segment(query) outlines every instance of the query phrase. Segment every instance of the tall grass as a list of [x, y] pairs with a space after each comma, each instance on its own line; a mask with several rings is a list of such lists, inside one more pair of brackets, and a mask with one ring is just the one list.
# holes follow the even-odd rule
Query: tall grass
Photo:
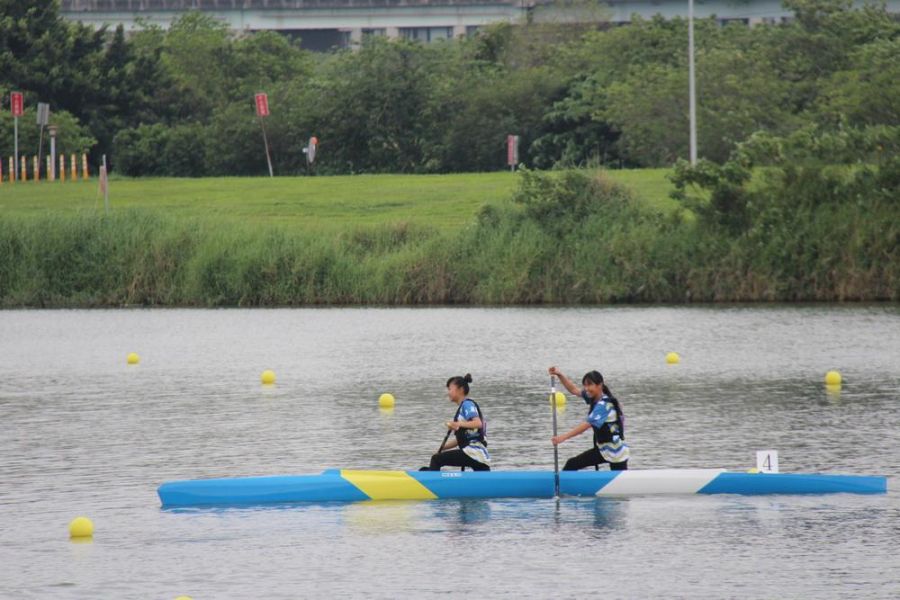
[[600, 176], [571, 173], [550, 175], [526, 174], [514, 199], [487, 204], [469, 224], [453, 230], [406, 222], [352, 228], [334, 236], [304, 228], [293, 230], [264, 223], [182, 218], [132, 209], [119, 210], [109, 217], [87, 212], [65, 216], [6, 216], [0, 219], [0, 305], [50, 307], [143, 305], [148, 306], [285, 306], [327, 304], [491, 304], [823, 300], [900, 300], [900, 267], [896, 253], [900, 239], [900, 208], [894, 203], [831, 202], [793, 210], [775, 201], [760, 212], [757, 225], [740, 235], [729, 234], [674, 212], [651, 211], [625, 188]]

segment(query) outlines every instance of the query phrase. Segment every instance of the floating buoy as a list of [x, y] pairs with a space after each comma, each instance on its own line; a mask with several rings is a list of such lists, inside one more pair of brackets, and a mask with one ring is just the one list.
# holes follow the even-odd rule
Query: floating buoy
[[266, 369], [262, 372], [261, 377], [261, 383], [264, 385], [273, 385], [275, 382], [275, 375], [274, 371]]
[[378, 399], [379, 407], [384, 409], [393, 408], [395, 404], [395, 398], [392, 394], [388, 393], [382, 393]]
[[840, 386], [842, 382], [842, 376], [838, 371], [832, 370], [826, 373], [825, 378], [825, 382], [827, 386]]
[[69, 525], [70, 538], [87, 538], [92, 537], [94, 528], [92, 521], [86, 517], [80, 516], [72, 520]]
[[755, 474], [760, 473], [759, 469], [754, 467], [755, 468], [748, 469], [747, 473]]
[[139, 363], [140, 359], [139, 355], [136, 353], [132, 352], [127, 355], [127, 364], [130, 365], [135, 365]]
[[561, 392], [557, 391], [549, 398], [550, 403], [558, 407], [562, 407], [566, 405], [567, 400], [565, 394]]
[[678, 364], [680, 361], [680, 357], [678, 353], [674, 352], [669, 352], [666, 356], [666, 364]]
[[187, 596], [179, 596], [174, 599], [176, 600], [193, 600], [191, 597]]

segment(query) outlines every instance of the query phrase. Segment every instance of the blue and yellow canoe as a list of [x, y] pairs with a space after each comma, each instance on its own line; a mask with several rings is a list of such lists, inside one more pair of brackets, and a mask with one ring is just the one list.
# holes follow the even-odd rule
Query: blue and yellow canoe
[[[234, 506], [310, 502], [349, 502], [375, 500], [420, 500], [444, 498], [552, 498], [554, 494], [554, 473], [549, 471], [440, 472], [343, 470], [334, 469], [311, 475], [275, 476], [175, 481], [162, 484], [157, 491], [164, 508], [203, 506]], [[560, 472], [560, 495], [572, 496], [620, 497], [625, 496], [679, 494], [731, 494], [752, 495], [775, 494], [881, 494], [887, 492], [887, 479], [882, 476], [729, 472], [723, 469], [660, 469], [650, 470]]]

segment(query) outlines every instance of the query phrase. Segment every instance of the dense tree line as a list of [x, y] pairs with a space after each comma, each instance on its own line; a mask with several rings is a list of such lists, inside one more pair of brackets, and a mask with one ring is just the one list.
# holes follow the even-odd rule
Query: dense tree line
[[[431, 44], [368, 38], [360, 49], [312, 55], [278, 33], [265, 32], [236, 36], [202, 13], [187, 13], [166, 30], [150, 27], [132, 35], [121, 30], [97, 30], [61, 19], [55, 0], [0, 0], [0, 89], [7, 110], [10, 90], [24, 90], [28, 107], [48, 101], [60, 128], [61, 150], [108, 154], [115, 170], [128, 175], [262, 175], [266, 170], [259, 124], [253, 113], [253, 93], [267, 91], [272, 114], [266, 121], [276, 173], [306, 173], [304, 146], [311, 135], [321, 140], [315, 171], [322, 173], [479, 171], [504, 168], [506, 134], [521, 135], [521, 163], [537, 168], [599, 164], [614, 166], [668, 166], [688, 154], [686, 21], [638, 18], [630, 25], [612, 28], [546, 24], [495, 25], [467, 39]], [[818, 133], [855, 131], [864, 136], [871, 129], [900, 122], [900, 23], [880, 6], [853, 7], [851, 0], [784, 0], [796, 17], [788, 24], [750, 26], [720, 26], [713, 18], [696, 22], [699, 144], [701, 157], [724, 164], [740, 144], [755, 134], [788, 137], [815, 127]], [[0, 119], [0, 156], [12, 153], [12, 119]], [[32, 112], [21, 132], [22, 148], [38, 147]]]

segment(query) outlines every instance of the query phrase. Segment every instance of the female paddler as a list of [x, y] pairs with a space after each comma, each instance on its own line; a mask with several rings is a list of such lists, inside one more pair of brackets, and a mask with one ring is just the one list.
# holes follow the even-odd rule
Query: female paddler
[[593, 448], [567, 460], [562, 470], [579, 470], [589, 466], [597, 466], [607, 462], [612, 470], [626, 470], [630, 451], [624, 439], [624, 418], [619, 401], [614, 397], [604, 382], [603, 376], [596, 370], [588, 372], [582, 379], [583, 390], [579, 388], [556, 367], [550, 367], [549, 374], [558, 378], [569, 392], [582, 398], [590, 406], [586, 420], [566, 433], [555, 436], [550, 440], [555, 445], [593, 429]]
[[[431, 457], [430, 465], [419, 470], [439, 471], [443, 466], [468, 467], [475, 471], [490, 471], [490, 458], [486, 447], [485, 424], [482, 412], [476, 402], [468, 398], [469, 388], [472, 378], [470, 374], [452, 377], [446, 383], [448, 399], [458, 406], [452, 421], [446, 423], [448, 434], [439, 452]], [[450, 437], [452, 431], [454, 436]]]

